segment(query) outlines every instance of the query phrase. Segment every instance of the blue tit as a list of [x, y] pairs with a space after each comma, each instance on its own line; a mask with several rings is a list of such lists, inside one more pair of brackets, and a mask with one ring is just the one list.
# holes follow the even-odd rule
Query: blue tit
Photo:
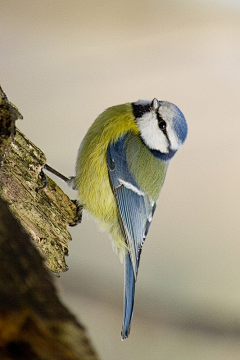
[[167, 169], [170, 161], [187, 137], [187, 124], [184, 116], [177, 106], [169, 102], [153, 99], [152, 101], [142, 100], [111, 107], [99, 115], [88, 131], [81, 144], [79, 149], [76, 166], [76, 175], [74, 181], [75, 188], [78, 192], [79, 200], [84, 210], [90, 213], [98, 222], [101, 228], [107, 231], [112, 239], [113, 245], [121, 260], [125, 261], [124, 315], [121, 336], [122, 340], [126, 339], [129, 335], [133, 312], [134, 304], [135, 286], [137, 278], [141, 252], [152, 220], [158, 198], [165, 179]]

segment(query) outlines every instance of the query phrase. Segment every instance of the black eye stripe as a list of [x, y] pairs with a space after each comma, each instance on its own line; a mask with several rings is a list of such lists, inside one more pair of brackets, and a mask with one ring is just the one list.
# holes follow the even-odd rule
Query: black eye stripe
[[169, 146], [171, 145], [168, 135], [167, 130], [167, 122], [166, 124], [165, 119], [164, 121], [158, 112], [156, 114], [159, 128], [163, 133], [165, 136], [168, 142]]
[[160, 131], [161, 129], [166, 136], [167, 131], [166, 133], [166, 130], [167, 125], [166, 123], [162, 118], [159, 113], [156, 113], [157, 118], [158, 122], [158, 127], [159, 125]]

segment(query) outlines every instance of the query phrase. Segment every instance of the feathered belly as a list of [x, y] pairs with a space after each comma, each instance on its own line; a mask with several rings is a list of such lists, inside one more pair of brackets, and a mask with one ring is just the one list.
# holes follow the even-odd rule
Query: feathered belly
[[[114, 248], [120, 257], [120, 259], [124, 257], [125, 252], [127, 248], [119, 223], [117, 204], [110, 185], [106, 161], [104, 155], [92, 158], [88, 158], [88, 162], [84, 162], [81, 158], [81, 154], [79, 154], [78, 163], [83, 165], [79, 167], [75, 181], [78, 192], [79, 199], [85, 210], [91, 214], [97, 221], [101, 229], [108, 232], [112, 239]], [[97, 159], [97, 161], [93, 160]]]

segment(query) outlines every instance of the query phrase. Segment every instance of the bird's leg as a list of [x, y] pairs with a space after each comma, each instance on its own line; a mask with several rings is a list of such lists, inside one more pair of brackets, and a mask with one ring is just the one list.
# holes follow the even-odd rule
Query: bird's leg
[[45, 164], [44, 167], [46, 170], [52, 173], [64, 181], [73, 189], [74, 189], [73, 183], [74, 179], [74, 177], [66, 177], [66, 176], [61, 174], [61, 173], [54, 169], [50, 166], [47, 164]]
[[[58, 177], [68, 184], [73, 190], [75, 190], [74, 181], [75, 177], [74, 176], [70, 177], [67, 177], [63, 175], [59, 172], [47, 164], [45, 164], [44, 169], [45, 169]], [[69, 226], [75, 226], [80, 223], [81, 223], [82, 219], [82, 214], [83, 206], [77, 201], [79, 200], [70, 200], [75, 204], [76, 208], [76, 215], [73, 220], [72, 223], [69, 224]], [[47, 186], [48, 180], [47, 182], [47, 178], [43, 170], [41, 170], [40, 175], [42, 179], [43, 184], [44, 185], [36, 190], [38, 191], [42, 190]]]

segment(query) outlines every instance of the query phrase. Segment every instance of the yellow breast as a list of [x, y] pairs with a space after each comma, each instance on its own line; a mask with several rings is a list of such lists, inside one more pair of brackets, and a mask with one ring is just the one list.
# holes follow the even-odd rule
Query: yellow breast
[[106, 160], [106, 153], [109, 143], [114, 142], [126, 133], [131, 132], [135, 134], [140, 134], [134, 119], [131, 103], [127, 103], [122, 105], [118, 105], [110, 108], [105, 111], [97, 118], [88, 131], [80, 147], [77, 159], [75, 185], [78, 191], [79, 199], [84, 208], [98, 220], [103, 228], [109, 231], [113, 238], [117, 250], [121, 252], [123, 247], [125, 248], [125, 241], [122, 235], [118, 221], [118, 217], [116, 201], [112, 192], [110, 185]]

